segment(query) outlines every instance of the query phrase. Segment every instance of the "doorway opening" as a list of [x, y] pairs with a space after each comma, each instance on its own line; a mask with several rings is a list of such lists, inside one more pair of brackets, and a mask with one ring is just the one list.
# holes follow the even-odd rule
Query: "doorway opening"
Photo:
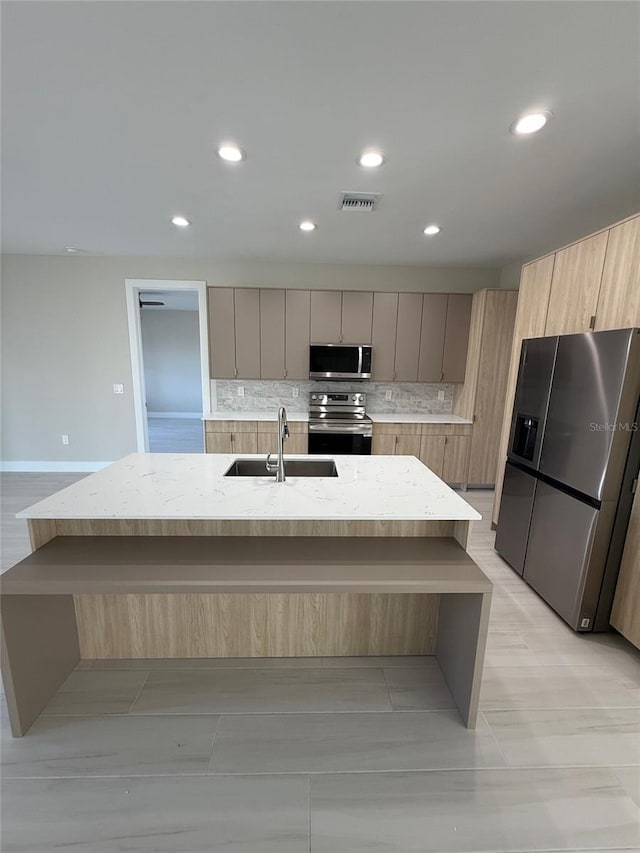
[[205, 282], [146, 280], [126, 280], [126, 287], [138, 451], [161, 453], [204, 453], [203, 413], [210, 411], [210, 392], [208, 362], [208, 343]]

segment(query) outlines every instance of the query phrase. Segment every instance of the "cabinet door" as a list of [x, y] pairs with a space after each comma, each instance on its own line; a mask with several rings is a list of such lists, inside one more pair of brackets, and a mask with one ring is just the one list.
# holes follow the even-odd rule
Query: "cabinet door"
[[492, 518], [493, 523], [497, 524], [510, 428], [520, 356], [522, 340], [531, 337], [541, 337], [544, 333], [555, 255], [550, 255], [523, 267], [521, 275], [507, 384], [498, 452], [498, 465], [495, 476], [496, 480]]
[[640, 648], [640, 488], [638, 488], [635, 497], [627, 533], [615, 595], [611, 617], [611, 624], [637, 648]]
[[448, 298], [446, 294], [424, 294], [423, 299], [419, 360], [418, 380], [422, 382], [440, 382], [443, 378], [443, 359]]
[[395, 366], [396, 332], [398, 309], [398, 293], [375, 293], [373, 299], [372, 357], [372, 377], [374, 381], [393, 381]]
[[624, 328], [640, 326], [640, 216], [611, 229], [606, 250], [602, 281], [596, 314], [595, 330], [607, 329]]
[[310, 313], [311, 305], [311, 295], [309, 291], [287, 290], [285, 301], [286, 310], [285, 327], [285, 367], [287, 379], [309, 379]]
[[264, 379], [285, 379], [285, 290], [260, 289], [260, 376]]
[[445, 445], [445, 435], [424, 435], [421, 439], [419, 455], [420, 460], [434, 473], [439, 477], [443, 476]]
[[232, 433], [215, 432], [217, 433], [207, 432], [205, 435], [206, 453], [233, 453], [232, 442]]
[[495, 483], [498, 459], [500, 432], [503, 420], [503, 408], [507, 394], [507, 383], [518, 294], [514, 291], [488, 290], [486, 296], [482, 340], [478, 356], [477, 383], [473, 411], [475, 418], [469, 466], [468, 480], [455, 482], [467, 482], [475, 484], [491, 485]]
[[603, 232], [556, 253], [545, 331], [546, 336], [567, 334], [590, 331], [592, 317], [596, 315], [600, 285], [602, 277], [608, 233]]
[[241, 453], [254, 454], [258, 452], [257, 445], [257, 433], [231, 433], [231, 445], [233, 453]]
[[235, 378], [236, 372], [235, 349], [234, 289], [229, 288], [208, 287], [208, 313], [210, 360], [210, 377], [214, 379], [219, 378]]
[[236, 364], [238, 378], [260, 378], [260, 294], [258, 289], [235, 288], [235, 306]]
[[472, 294], [448, 294], [448, 300], [443, 352], [442, 382], [464, 383], [472, 306], [473, 298]]
[[445, 441], [442, 479], [448, 483], [466, 483], [467, 481], [471, 440], [470, 436], [446, 436]]
[[396, 451], [396, 446], [397, 436], [394, 434], [384, 434], [376, 433], [375, 427], [372, 440], [372, 453], [379, 455], [394, 455]]
[[344, 291], [342, 295], [342, 309], [341, 340], [346, 343], [353, 344], [372, 344], [373, 292]]
[[421, 453], [421, 444], [422, 438], [418, 435], [403, 435], [401, 434], [396, 436], [395, 453], [397, 455], [413, 455], [420, 459]]
[[311, 291], [311, 343], [340, 343], [342, 318], [342, 291]]
[[395, 381], [418, 381], [418, 371], [422, 317], [423, 298], [422, 294], [400, 293], [398, 297], [398, 307], [395, 361]]

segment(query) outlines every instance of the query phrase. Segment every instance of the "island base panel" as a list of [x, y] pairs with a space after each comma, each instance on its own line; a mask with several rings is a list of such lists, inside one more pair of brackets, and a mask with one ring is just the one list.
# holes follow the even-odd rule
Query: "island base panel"
[[0, 599], [2, 622], [2, 673], [6, 698], [13, 735], [17, 737], [25, 733], [81, 659], [72, 595], [2, 595]]
[[443, 594], [441, 598], [436, 649], [436, 658], [455, 702], [468, 728], [476, 728], [481, 683], [485, 654], [491, 602], [491, 592], [484, 593]]
[[439, 596], [431, 594], [288, 593], [284, 594], [158, 594], [76, 595], [75, 599], [81, 658], [291, 657], [385, 655], [426, 655], [435, 653], [438, 618]]

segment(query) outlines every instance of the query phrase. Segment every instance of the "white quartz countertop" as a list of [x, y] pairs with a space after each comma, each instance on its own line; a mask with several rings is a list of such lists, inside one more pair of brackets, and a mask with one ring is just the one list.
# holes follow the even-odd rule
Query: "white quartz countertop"
[[[290, 477], [283, 483], [276, 483], [273, 477], [223, 477], [237, 456], [230, 454], [132, 454], [18, 513], [18, 518], [99, 519], [355, 520], [479, 520], [480, 514], [414, 456], [290, 456], [284, 458], [335, 459], [339, 477], [315, 478]], [[265, 458], [256, 455], [245, 458]]]
[[[473, 424], [472, 420], [466, 419], [459, 416], [450, 414], [399, 413], [373, 413], [367, 412], [373, 423], [421, 423], [444, 424]], [[277, 410], [272, 412], [221, 411], [205, 414], [202, 420], [223, 421], [277, 421]], [[308, 412], [287, 412], [287, 419], [292, 422], [308, 422]]]

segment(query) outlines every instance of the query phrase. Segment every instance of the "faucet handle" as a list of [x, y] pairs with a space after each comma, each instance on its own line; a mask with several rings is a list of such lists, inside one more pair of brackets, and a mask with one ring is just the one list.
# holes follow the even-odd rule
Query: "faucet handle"
[[274, 463], [270, 460], [273, 454], [269, 452], [265, 461], [265, 465], [266, 469], [269, 473], [275, 473], [278, 469], [278, 462]]
[[290, 431], [288, 425], [289, 424], [285, 422], [284, 426], [284, 430], [283, 432], [284, 438], [288, 438], [290, 435]]

